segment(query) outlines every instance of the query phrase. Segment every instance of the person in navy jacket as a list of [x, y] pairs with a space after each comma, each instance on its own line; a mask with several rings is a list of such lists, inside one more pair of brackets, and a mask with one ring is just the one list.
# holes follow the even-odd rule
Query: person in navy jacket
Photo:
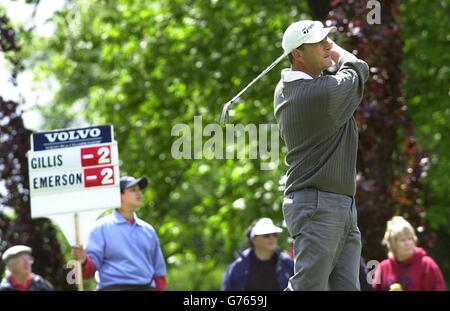
[[281, 252], [278, 248], [277, 236], [283, 230], [279, 227], [275, 226], [270, 218], [261, 218], [253, 223], [248, 229], [246, 234], [249, 241], [250, 247], [239, 253], [239, 258], [230, 264], [225, 274], [222, 286], [222, 290], [227, 291], [241, 291], [245, 290], [254, 291], [276, 291], [283, 290], [287, 287], [289, 278], [294, 274], [294, 265], [291, 257], [286, 254]]
[[25, 245], [15, 245], [6, 250], [2, 255], [2, 259], [6, 267], [6, 275], [0, 283], [0, 291], [53, 291], [54, 289], [53, 285], [39, 275], [32, 272], [32, 265], [35, 261], [31, 255], [32, 249]]

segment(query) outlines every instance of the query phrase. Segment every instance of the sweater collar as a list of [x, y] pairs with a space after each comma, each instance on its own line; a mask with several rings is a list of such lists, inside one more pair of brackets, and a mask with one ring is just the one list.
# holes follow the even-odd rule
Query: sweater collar
[[283, 82], [289, 82], [301, 79], [310, 80], [314, 78], [304, 72], [300, 71], [293, 71], [289, 68], [288, 68], [281, 70], [281, 78]]

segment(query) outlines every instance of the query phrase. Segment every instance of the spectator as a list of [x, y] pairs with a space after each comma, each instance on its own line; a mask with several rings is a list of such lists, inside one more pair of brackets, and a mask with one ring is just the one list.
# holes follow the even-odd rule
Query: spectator
[[373, 280], [373, 288], [379, 291], [395, 290], [416, 291], [446, 291], [446, 286], [441, 271], [436, 262], [430, 257], [429, 257], [424, 249], [416, 246], [417, 241], [417, 237], [411, 224], [402, 217], [396, 216], [387, 222], [387, 227], [383, 241], [383, 244], [387, 246], [388, 250], [388, 258], [382, 261], [375, 271], [375, 276]]
[[368, 271], [367, 266], [365, 261], [362, 256], [360, 259], [360, 264], [359, 279], [361, 291], [371, 291], [373, 290], [371, 284], [368, 280], [367, 277]]
[[225, 274], [222, 286], [222, 290], [229, 291], [245, 290], [254, 291], [278, 291], [283, 290], [287, 286], [289, 278], [293, 275], [293, 261], [289, 256], [280, 252], [277, 241], [277, 235], [283, 230], [279, 227], [275, 226], [270, 218], [261, 218], [253, 223], [247, 230], [246, 236], [250, 247], [239, 253], [239, 258], [234, 261], [228, 268]]
[[0, 284], [0, 291], [50, 291], [54, 290], [53, 286], [48, 281], [36, 274], [32, 273], [32, 265], [34, 260], [31, 256], [32, 250], [30, 247], [23, 245], [18, 245], [11, 247], [4, 252], [2, 259], [6, 267], [6, 275], [2, 280]]
[[139, 290], [143, 291], [158, 290], [164, 290], [166, 286], [166, 267], [157, 234], [152, 226], [137, 217], [135, 211], [142, 203], [142, 195], [141, 190], [147, 186], [148, 182], [145, 177], [136, 179], [133, 177], [125, 176], [120, 178], [121, 202], [121, 207], [111, 214], [100, 219], [98, 223], [91, 233], [85, 250], [79, 245], [73, 246], [73, 254], [75, 259], [82, 262], [84, 278], [90, 278], [98, 271], [99, 282], [97, 290]]

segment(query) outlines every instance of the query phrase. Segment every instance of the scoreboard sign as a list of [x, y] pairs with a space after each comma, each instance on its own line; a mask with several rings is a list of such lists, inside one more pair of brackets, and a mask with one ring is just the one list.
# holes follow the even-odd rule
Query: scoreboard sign
[[31, 149], [28, 154], [29, 175], [32, 217], [47, 217], [54, 215], [76, 213], [95, 210], [103, 210], [120, 206], [119, 171], [119, 163], [118, 146], [114, 139], [112, 125], [74, 129], [68, 129], [31, 134]]

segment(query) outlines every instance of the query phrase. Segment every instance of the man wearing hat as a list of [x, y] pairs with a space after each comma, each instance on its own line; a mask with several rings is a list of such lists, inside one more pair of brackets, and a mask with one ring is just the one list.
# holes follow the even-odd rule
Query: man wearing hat
[[[363, 96], [364, 84], [368, 77], [369, 69], [367, 63], [340, 47], [327, 37], [336, 27], [324, 27], [320, 21], [303, 20], [290, 25], [283, 34], [282, 46], [290, 61], [291, 68], [282, 70], [281, 79], [276, 87], [274, 95], [274, 108], [281, 135], [287, 146], [286, 161], [288, 165], [287, 177], [283, 207], [283, 212], [287, 227], [294, 240], [295, 256], [295, 274], [290, 280], [287, 290], [360, 290], [358, 278], [361, 248], [361, 238], [357, 223], [357, 215], [354, 197], [356, 189], [356, 164], [358, 132], [353, 115]], [[323, 71], [335, 62], [338, 70], [334, 75], [322, 75]]]
[[289, 278], [293, 275], [293, 262], [291, 258], [278, 250], [277, 238], [278, 234], [282, 232], [281, 228], [274, 225], [270, 218], [261, 218], [253, 223], [247, 230], [246, 234], [250, 247], [239, 253], [239, 258], [234, 261], [228, 268], [225, 274], [222, 286], [222, 290], [229, 291], [239, 291], [243, 290], [256, 291], [278, 291], [282, 290], [287, 286]]
[[2, 255], [2, 259], [6, 267], [6, 275], [2, 280], [0, 284], [0, 291], [52, 291], [53, 287], [50, 283], [40, 276], [36, 274], [32, 273], [33, 258], [31, 256], [32, 249], [30, 247], [23, 245], [16, 245], [6, 250]]
[[98, 290], [164, 290], [166, 286], [166, 267], [159, 240], [154, 228], [149, 224], [138, 218], [135, 211], [142, 203], [143, 198], [141, 190], [145, 188], [148, 183], [147, 178], [143, 177], [137, 179], [128, 175], [120, 178], [121, 204], [120, 208], [114, 210], [113, 213], [101, 218], [91, 233], [85, 250], [80, 246], [73, 246], [73, 254], [75, 259], [82, 262], [84, 278], [91, 278], [97, 270], [99, 279], [97, 286]]

